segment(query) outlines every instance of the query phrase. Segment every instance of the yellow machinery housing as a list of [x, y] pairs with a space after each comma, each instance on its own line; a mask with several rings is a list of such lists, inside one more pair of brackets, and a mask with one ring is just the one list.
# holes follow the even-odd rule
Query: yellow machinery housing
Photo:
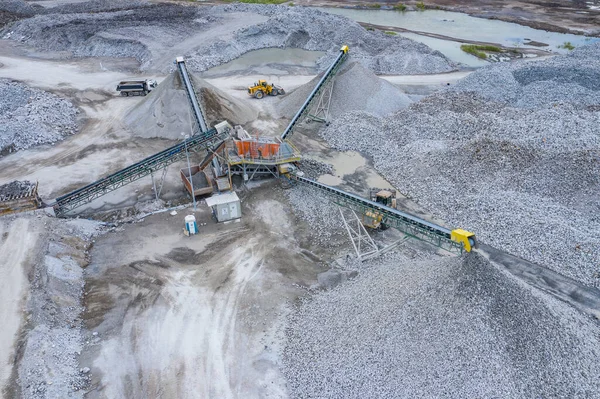
[[283, 88], [279, 86], [272, 84], [268, 84], [266, 80], [261, 79], [252, 86], [248, 86], [248, 94], [258, 99], [262, 98], [266, 95], [276, 96], [286, 94]]
[[473, 246], [471, 243], [475, 244], [475, 234], [462, 229], [456, 229], [451, 231], [451, 239], [456, 242], [462, 243], [464, 248], [467, 252], [471, 252]]

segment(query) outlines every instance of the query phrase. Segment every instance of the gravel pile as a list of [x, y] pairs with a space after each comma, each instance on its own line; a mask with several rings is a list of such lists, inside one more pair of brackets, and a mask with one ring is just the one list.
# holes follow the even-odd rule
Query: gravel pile
[[[356, 150], [373, 157], [375, 166], [385, 178], [428, 210], [451, 225], [474, 231], [480, 240], [590, 285], [597, 285], [600, 268], [600, 180], [600, 136], [598, 132], [600, 113], [571, 104], [567, 97], [560, 104], [527, 109], [519, 100], [514, 104], [490, 101], [490, 95], [486, 85], [507, 71], [503, 64], [470, 75], [468, 83], [459, 84], [459, 90], [435, 94], [388, 118], [379, 118], [370, 114], [357, 112], [344, 114], [321, 133], [331, 145], [341, 150]], [[544, 83], [548, 90], [554, 85], [554, 96], [567, 96], [561, 86], [550, 81]], [[564, 61], [535, 62], [536, 68], [545, 68], [548, 64], [557, 65]], [[496, 90], [503, 93], [511, 92], [506, 85], [497, 84]], [[466, 86], [480, 88], [482, 92], [463, 91]], [[481, 78], [482, 84], [477, 86], [477, 77]], [[572, 62], [576, 57], [564, 57]]]
[[163, 4], [142, 6], [136, 2], [130, 7], [126, 2], [116, 11], [109, 5], [113, 2], [92, 2], [79, 4], [70, 14], [68, 8], [49, 9], [44, 13], [12, 24], [1, 32], [5, 38], [10, 38], [47, 51], [66, 51], [77, 57], [134, 57], [142, 64], [149, 62], [152, 57], [147, 45], [147, 41], [159, 41], [164, 36], [185, 37], [190, 31], [203, 26], [203, 22], [197, 22], [195, 11], [183, 6]]
[[[181, 140], [181, 131], [189, 135], [190, 129], [190, 107], [188, 99], [177, 71], [168, 76], [147, 96], [140, 101], [124, 118], [125, 123], [136, 136], [149, 138], [160, 137], [175, 140]], [[212, 126], [216, 123], [227, 120], [234, 125], [242, 125], [258, 118], [258, 112], [243, 102], [231, 96], [192, 74], [193, 83], [199, 97], [209, 125]]]
[[78, 110], [68, 101], [47, 92], [29, 87], [23, 84], [6, 79], [0, 79], [0, 155], [27, 148], [40, 144], [53, 143], [62, 140], [65, 136], [75, 133], [77, 129], [76, 117]]
[[284, 191], [289, 201], [293, 206], [291, 210], [293, 213], [308, 223], [311, 228], [311, 234], [313, 238], [318, 241], [320, 246], [332, 248], [340, 240], [333, 240], [333, 237], [339, 238], [339, 236], [346, 233], [337, 206], [331, 202], [331, 199], [315, 188], [298, 183], [292, 188]]
[[35, 188], [36, 184], [32, 182], [26, 180], [24, 181], [14, 181], [0, 186], [0, 201], [11, 199], [16, 197], [28, 195], [31, 191]]
[[318, 179], [320, 176], [325, 174], [334, 175], [335, 170], [333, 165], [329, 164], [313, 159], [307, 158], [303, 158], [300, 167], [305, 176], [312, 179]]
[[[394, 85], [378, 77], [359, 63], [346, 61], [346, 65], [336, 74], [330, 105], [330, 117], [335, 118], [346, 112], [357, 110], [369, 112], [379, 116], [385, 116], [407, 107], [413, 102], [410, 98]], [[314, 88], [322, 76], [320, 75], [307, 83], [299, 87], [282, 98], [277, 106], [277, 111], [279, 115], [292, 118], [300, 108]], [[350, 60], [355, 59], [352, 54]]]
[[2, 11], [13, 14], [16, 14], [20, 16], [30, 16], [35, 14], [40, 9], [29, 4], [22, 0], [3, 0], [0, 4], [0, 11]]
[[234, 32], [233, 40], [225, 39], [210, 44], [189, 55], [190, 65], [196, 70], [202, 71], [229, 61], [249, 51], [269, 47], [294, 47], [309, 50], [328, 51], [328, 55], [320, 60], [320, 67], [324, 70], [331, 64], [343, 44], [349, 45], [354, 59], [378, 74], [422, 74], [448, 72], [457, 69], [444, 55], [418, 42], [398, 36], [391, 36], [379, 31], [367, 31], [354, 21], [344, 17], [327, 13], [313, 8], [264, 5], [235, 4], [215, 7], [211, 12], [215, 15], [232, 12], [247, 12], [265, 15], [270, 17], [268, 21], [259, 24], [246, 27]]
[[[190, 48], [186, 57], [192, 70], [202, 71], [232, 60], [249, 51], [271, 47], [294, 47], [309, 50], [327, 51], [328, 55], [320, 60], [321, 69], [327, 68], [343, 44], [348, 44], [355, 59], [367, 68], [379, 73], [417, 74], [447, 72], [457, 68], [440, 53], [420, 43], [398, 36], [391, 36], [378, 31], [368, 31], [350, 19], [305, 7], [238, 4], [196, 8], [179, 5], [98, 1], [47, 9], [31, 18], [16, 22], [0, 32], [3, 37], [23, 42], [46, 51], [67, 51], [77, 56], [135, 57], [144, 69], [150, 67], [153, 55], [160, 58], [165, 49], [181, 44], [181, 38], [204, 32], [208, 40], [203, 41], [201, 36]], [[224, 29], [230, 21], [259, 15], [260, 23], [248, 23], [242, 29]], [[220, 29], [224, 32], [218, 35], [213, 34]], [[166, 68], [164, 64], [156, 68]]]
[[462, 92], [474, 92], [489, 100], [502, 102], [514, 107], [532, 108], [547, 107], [559, 104], [572, 104], [579, 108], [600, 105], [600, 44], [596, 44], [579, 48], [566, 56], [556, 57], [540, 62], [516, 63], [505, 63], [482, 68], [461, 81], [450, 90]]
[[388, 254], [362, 265], [365, 269], [355, 278], [335, 288], [304, 299], [290, 317], [286, 335], [287, 341], [284, 351], [283, 368], [291, 398], [392, 398], [557, 397], [584, 398], [593, 397], [600, 388], [600, 343], [598, 326], [567, 305], [543, 294], [499, 271], [475, 253], [465, 258], [442, 258], [431, 256], [423, 260], [414, 260], [398, 254]]

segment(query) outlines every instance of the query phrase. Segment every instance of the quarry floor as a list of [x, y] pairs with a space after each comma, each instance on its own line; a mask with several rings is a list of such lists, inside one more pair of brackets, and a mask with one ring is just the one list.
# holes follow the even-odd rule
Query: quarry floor
[[[311, 234], [312, 226], [293, 216], [283, 188], [277, 180], [263, 180], [240, 192], [243, 218], [238, 222], [217, 225], [202, 200], [196, 212], [187, 205], [174, 216], [167, 212], [153, 214], [116, 227], [95, 240], [85, 272], [84, 311], [82, 315], [86, 334], [96, 334], [82, 349], [79, 364], [92, 370], [86, 398], [207, 397], [230, 398], [285, 398], [285, 382], [280, 371], [279, 356], [285, 317], [292, 302], [317, 284], [317, 275], [329, 268], [329, 264], [350, 252], [350, 243], [343, 234], [331, 239], [336, 248], [321, 245]], [[143, 97], [121, 98], [114, 91], [115, 82], [135, 76], [136, 63], [132, 60], [98, 59], [59, 61], [0, 39], [0, 77], [9, 77], [69, 98], [83, 111], [81, 132], [53, 146], [42, 146], [0, 158], [0, 184], [16, 179], [38, 180], [41, 197], [47, 201], [174, 144], [172, 140], [131, 137], [121, 119]], [[0, 253], [10, 248], [11, 257], [0, 260], [0, 300], [9, 306], [0, 307], [0, 317], [7, 322], [2, 330], [0, 354], [7, 354], [0, 372], [0, 384], [12, 379], [6, 361], [13, 358], [10, 345], [19, 329], [22, 303], [27, 296], [26, 281], [44, 239], [44, 227], [25, 218], [16, 221], [6, 228], [0, 225]], [[387, 184], [360, 154], [341, 154], [327, 148], [316, 136], [308, 132], [295, 138], [304, 154], [335, 165], [347, 183], [341, 187], [365, 196], [367, 187]], [[153, 200], [151, 180], [147, 177], [103, 197], [80, 210], [84, 216], [102, 212], [101, 220], [111, 221], [127, 213], [129, 208]], [[277, 135], [285, 122], [271, 119], [273, 108], [269, 98], [259, 101], [249, 98], [244, 88], [259, 77], [241, 74], [207, 79], [211, 83], [232, 96], [247, 101], [262, 112], [260, 118], [249, 127]], [[411, 94], [424, 95], [467, 75], [469, 71], [450, 74], [384, 77]], [[169, 168], [161, 198], [172, 206], [189, 202], [179, 178], [180, 163]], [[289, 91], [313, 79], [313, 75], [278, 76], [275, 81]], [[183, 235], [183, 216], [192, 213], [198, 218], [199, 234], [191, 238]], [[145, 74], [144, 78], [164, 79], [161, 75]], [[192, 161], [198, 162], [203, 154], [192, 154]]]
[[[200, 397], [285, 397], [285, 382], [280, 373], [280, 345], [288, 306], [317, 283], [317, 274], [329, 269], [331, 262], [352, 250], [346, 236], [337, 233], [325, 246], [311, 235], [311, 226], [294, 217], [280, 181], [266, 180], [251, 184], [241, 195], [243, 218], [238, 222], [217, 225], [202, 200], [196, 212], [188, 206], [172, 216], [167, 211], [122, 225], [97, 238], [90, 253], [90, 263], [85, 270], [83, 334], [92, 337], [80, 351], [79, 366], [91, 368], [85, 398]], [[0, 77], [8, 77], [71, 99], [82, 111], [80, 132], [59, 143], [21, 151], [0, 159], [0, 183], [21, 179], [38, 180], [40, 196], [49, 204], [54, 198], [174, 144], [172, 140], [132, 137], [121, 120], [143, 97], [123, 98], [114, 93], [114, 83], [136, 75], [134, 60], [95, 59], [57, 60], [50, 54], [42, 54], [0, 39]], [[2, 338], [2, 382], [11, 385], [4, 392], [16, 392], [16, 370], [9, 365], [22, 350], [15, 352], [23, 305], [32, 294], [27, 288], [28, 275], [46, 249], [49, 236], [39, 222], [19, 218], [2, 228], [1, 248], [13, 251], [11, 257], [0, 262], [2, 278], [3, 319], [7, 321]], [[338, 154], [309, 132], [297, 135], [297, 143], [305, 155], [333, 164], [349, 184], [342, 186], [366, 196], [367, 186], [390, 186], [370, 167], [370, 161], [356, 153]], [[151, 179], [146, 178], [117, 190], [80, 209], [81, 214], [112, 222], [130, 214], [131, 207], [153, 200]], [[241, 74], [208, 79], [209, 83], [259, 109], [261, 117], [250, 127], [275, 135], [283, 130], [284, 121], [272, 121], [273, 99], [256, 100], [248, 97], [244, 88], [259, 77]], [[419, 94], [430, 92], [469, 73], [422, 76], [390, 76], [385, 78]], [[182, 163], [170, 166], [160, 198], [172, 205], [190, 202], [177, 175]], [[314, 75], [269, 76], [289, 91], [313, 79]], [[200, 229], [198, 236], [183, 236], [183, 217], [190, 212], [196, 215]], [[198, 162], [204, 154], [192, 154], [192, 162]], [[162, 80], [164, 76], [148, 74], [143, 76]]]

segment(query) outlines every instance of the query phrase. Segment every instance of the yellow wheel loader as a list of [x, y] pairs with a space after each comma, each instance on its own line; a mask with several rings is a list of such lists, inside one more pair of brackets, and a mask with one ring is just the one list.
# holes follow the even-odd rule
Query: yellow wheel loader
[[248, 94], [258, 99], [262, 98], [266, 95], [276, 96], [286, 94], [283, 88], [279, 86], [272, 84], [268, 84], [266, 80], [260, 80], [252, 86], [248, 86]]

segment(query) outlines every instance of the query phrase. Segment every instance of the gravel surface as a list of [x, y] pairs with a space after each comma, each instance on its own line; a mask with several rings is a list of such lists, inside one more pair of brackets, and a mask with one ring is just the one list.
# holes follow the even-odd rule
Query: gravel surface
[[28, 148], [39, 144], [54, 143], [62, 139], [66, 136], [75, 133], [77, 129], [76, 117], [78, 110], [68, 101], [52, 94], [38, 89], [31, 88], [26, 85], [6, 79], [0, 79], [0, 154]]
[[305, 298], [291, 315], [286, 333], [287, 341], [284, 351], [284, 370], [291, 398], [473, 398], [478, 397], [527, 398], [552, 397], [590, 398], [600, 390], [600, 343], [599, 326], [565, 304], [543, 294], [499, 271], [476, 253], [465, 258], [444, 258], [421, 254], [415, 259], [393, 253], [363, 264], [359, 276], [331, 290]]
[[[88, 252], [94, 237], [100, 233], [102, 228], [100, 223], [86, 220], [78, 220], [64, 221], [38, 214], [31, 222], [41, 235], [35, 253], [30, 253], [32, 268], [29, 272], [30, 286], [25, 306], [26, 322], [19, 345], [21, 354], [15, 362], [17, 381], [21, 398], [29, 399], [46, 398], [83, 398], [84, 388], [88, 388], [90, 375], [79, 367], [79, 357], [84, 343], [101, 339], [92, 335], [85, 336], [81, 316], [84, 287], [83, 268], [88, 264]], [[2, 223], [8, 223], [16, 217], [3, 219]]]
[[565, 56], [556, 57], [540, 62], [512, 63], [504, 63], [483, 68], [470, 75], [458, 83], [452, 90], [463, 92], [474, 92], [487, 99], [505, 103], [513, 107], [531, 108], [548, 107], [556, 105], [569, 103], [578, 108], [600, 105], [600, 44], [596, 44], [579, 48]]
[[[330, 105], [330, 118], [335, 118], [346, 112], [357, 110], [369, 112], [379, 116], [385, 116], [407, 107], [413, 102], [405, 93], [390, 83], [378, 77], [359, 63], [354, 61], [355, 57], [351, 55], [342, 68], [336, 75]], [[276, 108], [279, 115], [291, 118], [297, 113], [322, 76], [320, 75], [307, 83], [299, 87], [282, 98]]]
[[[323, 137], [334, 147], [341, 150], [356, 150], [373, 157], [375, 167], [389, 181], [438, 217], [457, 227], [462, 227], [475, 232], [479, 239], [491, 245], [545, 266], [590, 285], [598, 284], [600, 268], [600, 180], [600, 136], [598, 132], [600, 113], [583, 106], [563, 88], [570, 83], [557, 84], [553, 81], [537, 81], [527, 86], [527, 91], [544, 86], [543, 91], [561, 99], [560, 103], [523, 104], [519, 97], [510, 94], [523, 89], [514, 83], [499, 81], [499, 76], [506, 76], [506, 66], [498, 65], [473, 73], [454, 89], [433, 95], [390, 117], [383, 119], [371, 114], [356, 112], [343, 115], [322, 132]], [[566, 76], [576, 69], [573, 64], [577, 59], [581, 65], [595, 65], [576, 52], [563, 59], [520, 64], [523, 70], [565, 64]], [[585, 50], [588, 57], [596, 53], [600, 58], [600, 46]], [[587, 98], [588, 105], [597, 106], [600, 101], [594, 102]], [[573, 79], [572, 85], [579, 86], [579, 79]]]
[[[349, 44], [355, 60], [377, 73], [419, 74], [448, 72], [457, 68], [440, 53], [422, 44], [400, 36], [391, 36], [379, 31], [368, 31], [352, 20], [306, 7], [236, 4], [208, 7], [191, 7], [182, 5], [133, 3], [131, 7], [125, 2], [103, 1], [47, 9], [36, 16], [10, 24], [0, 33], [3, 37], [23, 42], [46, 51], [67, 51], [77, 56], [136, 57], [144, 70], [150, 66], [153, 56], [162, 60], [164, 48], [176, 47], [184, 52], [190, 68], [196, 71], [202, 71], [232, 60], [249, 51], [271, 47], [291, 47], [329, 52], [318, 62], [322, 70], [326, 69], [343, 44]], [[182, 38], [200, 34], [187, 48], [181, 47]], [[251, 16], [261, 15], [260, 22], [251, 22]], [[158, 68], [169, 68], [167, 64], [154, 66]], [[227, 30], [228, 23], [233, 23], [234, 28]], [[245, 24], [239, 24], [240, 19], [250, 21]], [[214, 35], [221, 28], [222, 34]], [[162, 50], [155, 44], [162, 43]]]
[[320, 69], [324, 70], [330, 65], [342, 45], [348, 44], [355, 60], [379, 74], [422, 74], [448, 72], [457, 68], [439, 52], [412, 40], [398, 36], [391, 36], [379, 31], [367, 31], [356, 22], [344, 17], [327, 13], [314, 8], [264, 5], [234, 4], [214, 7], [211, 12], [215, 15], [234, 12], [247, 12], [270, 16], [268, 21], [243, 28], [235, 32], [232, 40], [224, 39], [213, 43], [190, 55], [190, 63], [194, 69], [202, 71], [229, 61], [249, 51], [269, 47], [293, 47], [311, 50], [328, 51], [328, 55], [319, 60]]

